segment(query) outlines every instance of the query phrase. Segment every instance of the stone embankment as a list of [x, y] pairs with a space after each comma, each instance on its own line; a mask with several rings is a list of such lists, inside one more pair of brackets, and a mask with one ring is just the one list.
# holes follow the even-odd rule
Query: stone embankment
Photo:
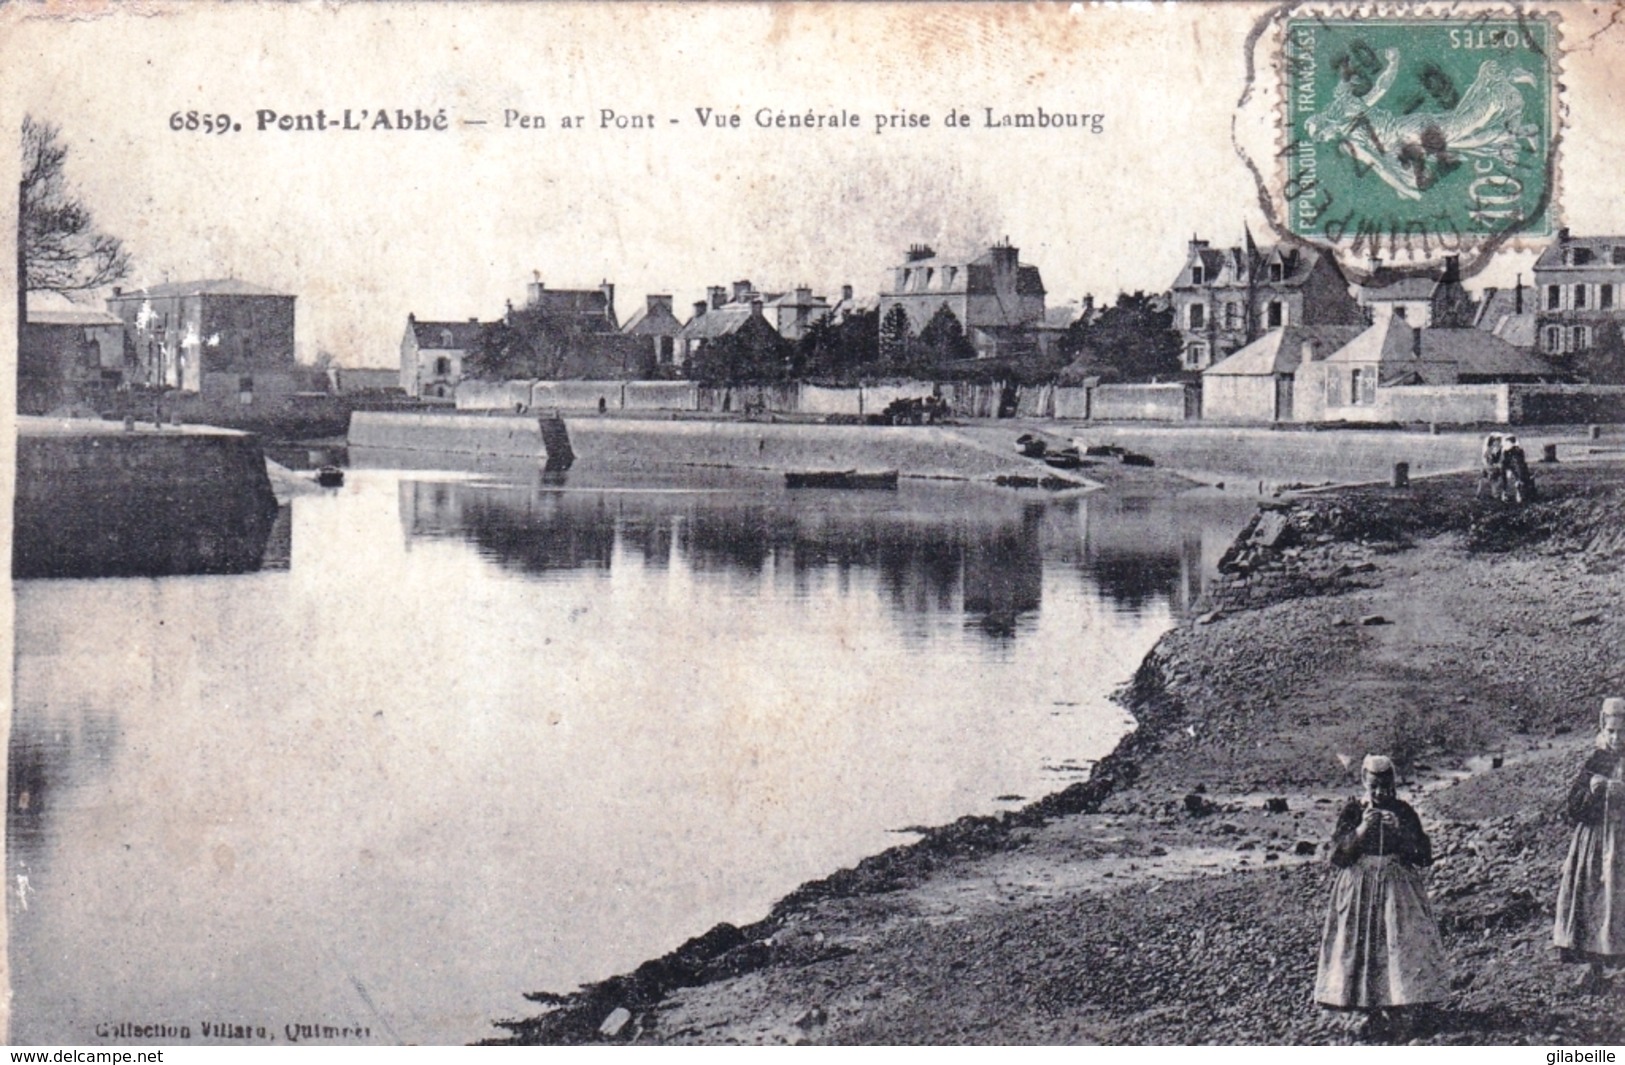
[[1225, 559], [1226, 578], [1197, 613], [1162, 639], [1122, 695], [1139, 726], [1087, 782], [1001, 817], [966, 818], [792, 893], [755, 925], [719, 927], [633, 972], [563, 995], [535, 994], [542, 1015], [504, 1023], [516, 1042], [1342, 1043], [1374, 1038], [1309, 1001], [1329, 878], [1325, 847], [1340, 801], [1356, 791], [1359, 756], [1374, 749], [1393, 755], [1436, 846], [1430, 888], [1453, 968], [1452, 996], [1438, 1012], [1384, 1038], [1446, 1043], [1618, 1043], [1625, 1035], [1624, 991], [1582, 997], [1548, 946], [1557, 867], [1569, 839], [1559, 800], [1589, 748], [1602, 695], [1625, 689], [1617, 648], [1625, 637], [1625, 467], [1584, 464], [1541, 470], [1542, 501], [1521, 509], [1474, 497], [1471, 476], [1437, 478], [1405, 489], [1350, 488], [1265, 509]]

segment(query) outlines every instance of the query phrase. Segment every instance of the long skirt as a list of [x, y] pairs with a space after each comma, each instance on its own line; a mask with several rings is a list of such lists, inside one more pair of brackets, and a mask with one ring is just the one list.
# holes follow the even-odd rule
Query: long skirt
[[1611, 820], [1599, 825], [1577, 825], [1563, 865], [1556, 904], [1554, 944], [1573, 960], [1625, 960], [1625, 914], [1625, 837], [1617, 821]]
[[1322, 1006], [1343, 1009], [1373, 1009], [1441, 1001], [1448, 994], [1448, 966], [1421, 872], [1391, 856], [1364, 856], [1338, 874], [1326, 914], [1314, 998]]

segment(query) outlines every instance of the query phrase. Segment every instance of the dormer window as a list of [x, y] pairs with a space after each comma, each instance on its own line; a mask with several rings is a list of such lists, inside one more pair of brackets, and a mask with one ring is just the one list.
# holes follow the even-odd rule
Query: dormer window
[[1203, 264], [1197, 263], [1192, 266], [1191, 271], [1191, 283], [1194, 285], [1203, 285], [1205, 282], [1205, 270]]
[[1269, 279], [1273, 282], [1279, 282], [1283, 280], [1284, 272], [1283, 265], [1279, 262], [1270, 263], [1269, 270]]
[[1594, 253], [1591, 248], [1580, 247], [1572, 248], [1573, 265], [1579, 266], [1586, 265], [1592, 262]]
[[452, 332], [448, 329], [443, 329], [440, 334], [441, 347], [448, 348], [453, 347], [454, 341]]

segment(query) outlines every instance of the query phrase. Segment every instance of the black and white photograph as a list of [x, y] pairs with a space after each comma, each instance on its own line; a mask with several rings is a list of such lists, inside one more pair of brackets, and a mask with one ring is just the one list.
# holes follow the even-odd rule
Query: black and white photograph
[[290, 2], [51, 0], [0, 6], [0, 123], [15, 144], [15, 303], [0, 300], [9, 523], [4, 952], [0, 1040], [16, 1047], [156, 1048], [528, 1045], [1535, 1046], [1548, 1062], [1603, 1062], [1625, 1035], [1625, 18], [1619, 3]]

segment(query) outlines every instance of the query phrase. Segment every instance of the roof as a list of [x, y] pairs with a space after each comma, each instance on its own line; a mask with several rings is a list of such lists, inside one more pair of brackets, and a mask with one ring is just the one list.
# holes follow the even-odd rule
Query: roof
[[[1322, 258], [1322, 253], [1313, 247], [1279, 244], [1255, 249], [1252, 261], [1241, 246], [1226, 248], [1198, 247], [1191, 250], [1190, 257], [1177, 276], [1174, 288], [1181, 285], [1180, 279], [1188, 276], [1191, 260], [1201, 260], [1205, 274], [1201, 288], [1227, 288], [1247, 284], [1242, 268], [1251, 270], [1254, 282], [1260, 285], [1278, 287], [1296, 287], [1307, 281]], [[1269, 266], [1277, 262], [1284, 266], [1281, 280], [1269, 280]]]
[[652, 313], [647, 306], [638, 308], [623, 324], [621, 331], [627, 335], [650, 336], [667, 336], [679, 334], [683, 325], [675, 316], [669, 305], [659, 304]]
[[294, 296], [233, 278], [223, 278], [158, 284], [141, 289], [124, 291], [110, 298], [115, 299], [137, 299], [202, 295], [247, 296], [275, 297], [293, 299]]
[[1304, 346], [1309, 344], [1324, 357], [1343, 348], [1368, 328], [1362, 325], [1297, 325], [1272, 330], [1229, 356], [1203, 370], [1204, 376], [1267, 376], [1294, 372], [1303, 360]]
[[[1543, 360], [1484, 330], [1471, 328], [1428, 328], [1417, 331], [1398, 318], [1371, 326], [1325, 361], [1337, 363], [1380, 363], [1386, 380], [1389, 370], [1397, 374], [1415, 372], [1424, 380], [1446, 382], [1465, 376], [1491, 377], [1550, 376], [1556, 372]], [[1420, 353], [1415, 349], [1416, 333], [1420, 333]]]
[[456, 350], [466, 350], [472, 346], [484, 324], [477, 321], [421, 321], [409, 316], [408, 328], [413, 332], [417, 346], [421, 349]]
[[1421, 301], [1430, 300], [1439, 282], [1431, 277], [1406, 277], [1397, 279], [1381, 286], [1362, 286], [1360, 290], [1360, 298], [1362, 302], [1378, 302]]
[[1537, 316], [1532, 313], [1504, 315], [1493, 330], [1493, 335], [1518, 348], [1531, 349], [1535, 347], [1537, 334]]
[[75, 303], [60, 294], [49, 292], [28, 293], [26, 305], [27, 323], [33, 325], [53, 325], [91, 327], [96, 326], [123, 326], [123, 320], [116, 315], [104, 310]]
[[612, 320], [612, 311], [608, 294], [600, 289], [577, 290], [548, 288], [530, 292], [528, 307], [539, 308], [550, 315], [574, 315]]
[[[1549, 245], [1537, 260], [1534, 269], [1539, 271], [1553, 269], [1625, 266], [1625, 236], [1595, 236], [1578, 238], [1571, 237], [1567, 242], [1559, 241]], [[1590, 252], [1592, 257], [1589, 263], [1564, 263], [1564, 253], [1566, 249], [1571, 250], [1578, 249]], [[1621, 254], [1616, 258], [1614, 248], [1621, 248]]]
[[731, 303], [695, 316], [683, 326], [679, 336], [686, 341], [719, 337], [737, 332], [753, 317], [751, 304]]
[[[912, 272], [920, 269], [956, 271], [952, 286], [919, 287], [912, 280], [900, 291], [885, 295], [906, 295], [912, 293], [954, 293], [985, 294], [995, 291], [994, 274], [997, 250], [1017, 250], [994, 247], [972, 260], [954, 259], [936, 255], [906, 261], [899, 268]], [[1046, 294], [1039, 267], [1017, 261], [1015, 291], [1019, 295], [1042, 295]]]

